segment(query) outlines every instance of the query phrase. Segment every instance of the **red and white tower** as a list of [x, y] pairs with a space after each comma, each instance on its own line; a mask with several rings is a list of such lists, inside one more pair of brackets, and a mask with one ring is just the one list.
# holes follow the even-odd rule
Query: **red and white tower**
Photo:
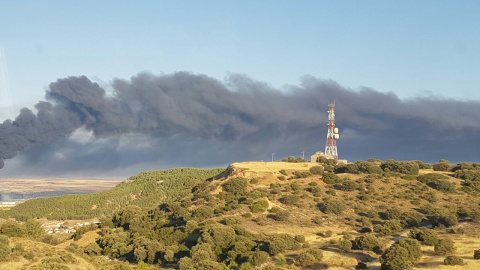
[[329, 120], [328, 125], [328, 130], [326, 144], [325, 152], [325, 156], [328, 156], [333, 158], [338, 161], [338, 157], [337, 146], [336, 140], [339, 139], [338, 128], [335, 128], [335, 104], [334, 102], [329, 104], [328, 119]]

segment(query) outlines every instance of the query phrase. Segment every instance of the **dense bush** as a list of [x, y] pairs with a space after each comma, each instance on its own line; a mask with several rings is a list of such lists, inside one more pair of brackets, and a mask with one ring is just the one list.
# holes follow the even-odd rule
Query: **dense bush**
[[307, 161], [301, 157], [295, 158], [294, 156], [290, 156], [287, 158], [282, 159], [282, 162], [297, 163], [303, 163]]
[[435, 244], [434, 249], [435, 253], [439, 255], [445, 255], [452, 254], [455, 250], [455, 248], [452, 240], [450, 239], [441, 239]]
[[464, 265], [464, 260], [461, 258], [457, 256], [447, 256], [444, 260], [444, 264], [447, 265]]
[[426, 228], [415, 228], [410, 231], [410, 237], [411, 237], [419, 241], [423, 244], [432, 246], [438, 243], [438, 239], [437, 232], [434, 230]]
[[341, 201], [331, 200], [327, 200], [324, 202], [319, 204], [318, 207], [320, 210], [326, 214], [332, 213], [336, 214], [340, 214], [344, 211], [346, 207], [344, 203]]
[[9, 241], [8, 237], [4, 236], [5, 235], [0, 235], [0, 262], [3, 261], [5, 261], [9, 255], [10, 254]]
[[413, 175], [417, 175], [419, 171], [419, 166], [416, 162], [412, 161], [396, 161], [392, 159], [389, 159], [380, 165], [381, 169], [385, 172], [395, 172], [405, 174]]
[[363, 250], [374, 250], [379, 248], [379, 242], [376, 236], [372, 234], [364, 234], [354, 239], [353, 243], [353, 247], [354, 249]]
[[275, 215], [275, 220], [280, 221], [286, 221], [288, 220], [290, 216], [290, 212], [286, 210], [279, 210]]
[[397, 243], [393, 245], [384, 252], [381, 257], [381, 270], [405, 270], [413, 268], [413, 264], [418, 261], [419, 261], [422, 255], [420, 244], [417, 240], [413, 239], [402, 239]]
[[333, 184], [341, 182], [340, 178], [334, 173], [330, 172], [325, 172], [327, 173], [323, 173], [322, 178], [323, 182], [325, 182], [327, 184]]
[[299, 262], [302, 267], [309, 267], [314, 265], [317, 263], [321, 262], [323, 258], [323, 253], [321, 250], [315, 249], [311, 249], [300, 253], [299, 258]]
[[480, 249], [478, 250], [474, 250], [474, 253], [473, 258], [477, 260], [479, 260], [480, 258]]
[[260, 200], [253, 203], [250, 208], [253, 213], [263, 212], [267, 209], [269, 205], [267, 200]]
[[450, 165], [449, 161], [445, 160], [442, 160], [434, 164], [433, 165], [433, 170], [436, 171], [449, 171], [450, 167]]
[[335, 187], [336, 189], [344, 191], [353, 191], [357, 189], [357, 183], [354, 181], [350, 180], [346, 180], [340, 184], [336, 184]]
[[428, 173], [426, 174], [425, 174], [417, 176], [417, 180], [420, 182], [427, 184], [438, 180], [445, 180], [449, 177], [443, 174], [435, 173]]
[[309, 170], [312, 175], [322, 175], [324, 171], [324, 167], [322, 166], [314, 166], [309, 169]]
[[459, 170], [455, 171], [455, 178], [457, 178], [468, 181], [472, 181], [476, 182], [479, 181], [480, 183], [480, 170], [478, 169], [474, 170]]
[[236, 195], [244, 193], [248, 185], [248, 183], [246, 179], [245, 178], [237, 177], [238, 178], [233, 178], [227, 181], [224, 185], [226, 191], [232, 193]]
[[423, 163], [425, 162], [418, 160], [413, 161], [415, 162], [419, 165], [419, 169], [432, 169], [432, 164], [427, 163]]
[[436, 227], [442, 226], [449, 227], [456, 225], [458, 223], [458, 219], [455, 213], [452, 213], [443, 211], [439, 211], [434, 213], [428, 217], [433, 226]]
[[351, 240], [343, 239], [339, 242], [339, 248], [341, 251], [347, 253], [345, 252], [350, 252], [353, 246], [353, 244]]

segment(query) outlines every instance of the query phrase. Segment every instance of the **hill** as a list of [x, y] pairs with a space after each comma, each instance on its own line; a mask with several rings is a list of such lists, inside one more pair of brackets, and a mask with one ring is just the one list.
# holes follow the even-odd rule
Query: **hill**
[[170, 202], [184, 197], [188, 197], [192, 187], [222, 172], [225, 169], [208, 169], [176, 168], [176, 169], [152, 171], [143, 172], [124, 181], [112, 189], [100, 192], [80, 195], [69, 195], [46, 198], [32, 199], [18, 205], [9, 210], [1, 212], [2, 217], [11, 217], [21, 220], [26, 220], [31, 218], [66, 219], [85, 219], [110, 215], [114, 211], [122, 208], [127, 205], [137, 205], [143, 207], [154, 207], [160, 202]]
[[[178, 169], [143, 173], [120, 185], [129, 186], [136, 181], [144, 184], [135, 186], [147, 190], [167, 182], [168, 186], [160, 195], [153, 197], [137, 190], [136, 197], [118, 208], [105, 208], [100, 230], [94, 226], [80, 230], [70, 239], [59, 244], [42, 236], [28, 237], [32, 222], [18, 225], [26, 232], [20, 237], [12, 235], [14, 225], [5, 222], [0, 228], [0, 233], [10, 236], [10, 249], [20, 242], [25, 246], [36, 238], [51, 243], [62, 255], [70, 254], [86, 268], [74, 268], [73, 264], [56, 255], [58, 265], [73, 269], [113, 269], [159, 269], [163, 268], [198, 269], [291, 269], [295, 268], [314, 269], [349, 269], [353, 268], [384, 269], [480, 269], [480, 260], [474, 259], [474, 251], [480, 247], [480, 201], [478, 185], [479, 164], [462, 163], [452, 166], [445, 161], [432, 165], [417, 161], [369, 160], [343, 165], [326, 161], [322, 164], [273, 162], [254, 162], [234, 163], [225, 170]], [[44, 251], [33, 260], [27, 251], [14, 253], [5, 258], [11, 262], [20, 255], [24, 263], [17, 269], [37, 269], [47, 257]], [[43, 202], [58, 206], [58, 199], [53, 198]]]

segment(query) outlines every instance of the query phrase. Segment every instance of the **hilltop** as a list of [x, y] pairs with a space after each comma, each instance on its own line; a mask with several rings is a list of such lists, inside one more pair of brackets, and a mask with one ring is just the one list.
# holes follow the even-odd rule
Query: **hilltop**
[[[291, 269], [295, 268], [336, 269], [360, 268], [379, 269], [382, 261], [382, 269], [424, 269], [429, 268], [480, 269], [480, 260], [474, 260], [474, 251], [480, 247], [480, 202], [478, 185], [480, 170], [479, 164], [464, 163], [451, 166], [446, 160], [432, 165], [417, 161], [371, 160], [339, 165], [326, 160], [322, 163], [255, 162], [232, 163], [227, 169], [194, 169], [188, 168], [145, 172], [131, 178], [110, 190], [94, 194], [32, 200], [4, 212], [4, 216], [15, 217], [23, 220], [34, 217], [69, 219], [61, 215], [78, 206], [88, 218], [101, 212], [101, 229], [94, 226], [78, 230], [70, 240], [46, 238], [41, 234], [28, 236], [35, 222], [30, 220], [26, 224], [7, 222], [0, 227], [0, 232], [9, 236], [11, 249], [20, 243], [25, 251], [10, 254], [5, 259], [17, 262], [18, 269], [42, 269], [53, 263], [45, 259], [54, 256], [57, 263], [71, 269], [157, 269], [161, 268], [200, 269]], [[461, 266], [444, 266], [445, 256], [452, 256], [446, 262], [452, 264], [463, 262]], [[59, 211], [35, 211], [37, 205]], [[39, 239], [50, 244], [33, 245]], [[23, 229], [24, 233], [12, 234]]]

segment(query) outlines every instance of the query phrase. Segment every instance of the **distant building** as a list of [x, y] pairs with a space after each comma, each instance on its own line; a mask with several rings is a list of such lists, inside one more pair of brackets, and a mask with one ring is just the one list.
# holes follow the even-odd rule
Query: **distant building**
[[315, 163], [317, 162], [319, 157], [324, 157], [328, 159], [333, 159], [333, 157], [329, 156], [325, 156], [325, 155], [322, 151], [318, 151], [313, 155], [311, 157], [310, 162]]

